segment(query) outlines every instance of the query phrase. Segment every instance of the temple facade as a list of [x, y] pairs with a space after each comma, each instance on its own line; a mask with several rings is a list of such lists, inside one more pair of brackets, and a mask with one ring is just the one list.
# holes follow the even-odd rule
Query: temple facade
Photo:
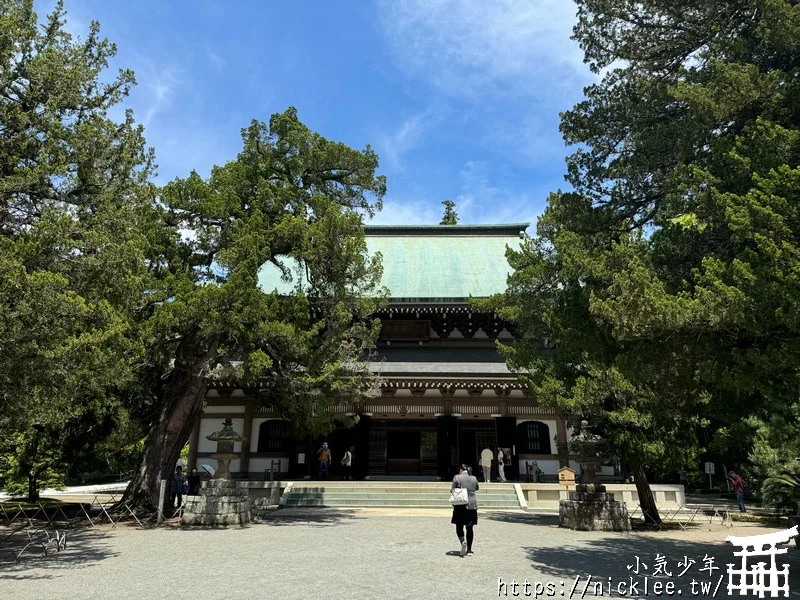
[[[513, 342], [512, 327], [495, 314], [476, 312], [469, 307], [469, 299], [489, 296], [504, 291], [510, 268], [505, 256], [506, 247], [519, 248], [529, 223], [503, 225], [399, 226], [369, 226], [365, 227], [369, 254], [380, 252], [383, 260], [382, 284], [390, 290], [392, 300], [374, 316], [382, 320], [377, 361], [372, 364], [383, 382], [380, 397], [354, 403], [343, 398], [333, 417], [359, 416], [356, 426], [338, 428], [323, 439], [291, 439], [289, 426], [271, 407], [262, 405], [243, 388], [211, 381], [203, 414], [190, 439], [190, 464], [215, 466], [213, 443], [205, 439], [227, 417], [247, 439], [233, 448], [242, 457], [231, 464], [231, 472], [240, 478], [263, 479], [271, 469], [275, 478], [298, 479], [318, 476], [317, 451], [326, 440], [332, 452], [332, 477], [340, 476], [340, 459], [349, 448], [353, 455], [353, 477], [373, 479], [389, 478], [450, 479], [459, 463], [469, 464], [477, 468], [482, 449], [504, 449], [511, 457], [504, 469], [508, 480], [523, 478], [538, 467], [545, 481], [555, 481], [560, 466], [578, 467], [575, 457], [559, 454], [557, 448], [570, 434], [564, 420], [552, 411], [539, 406], [508, 369], [494, 342]], [[277, 268], [265, 264], [258, 281], [263, 291], [289, 291], [291, 284], [281, 281]]]

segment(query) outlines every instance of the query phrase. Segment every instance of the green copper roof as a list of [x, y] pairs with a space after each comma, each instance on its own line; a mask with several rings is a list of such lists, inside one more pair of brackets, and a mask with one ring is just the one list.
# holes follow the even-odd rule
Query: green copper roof
[[[390, 290], [392, 299], [396, 301], [425, 301], [460, 300], [472, 297], [484, 297], [504, 291], [510, 268], [505, 257], [506, 246], [516, 249], [521, 245], [521, 234], [530, 224], [521, 223], [506, 225], [430, 226], [365, 226], [368, 251], [371, 255], [377, 252], [382, 253], [383, 275], [381, 284]], [[265, 291], [290, 292], [296, 284], [281, 281], [279, 272], [271, 263], [263, 266], [259, 274], [259, 287]], [[299, 274], [299, 269], [292, 270]]]

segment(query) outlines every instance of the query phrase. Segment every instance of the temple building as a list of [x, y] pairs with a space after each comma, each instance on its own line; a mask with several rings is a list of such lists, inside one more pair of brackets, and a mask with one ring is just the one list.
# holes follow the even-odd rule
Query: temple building
[[[242, 457], [231, 464], [231, 471], [240, 478], [263, 479], [267, 471], [274, 468], [276, 477], [293, 480], [317, 476], [317, 451], [325, 440], [332, 451], [333, 478], [337, 476], [341, 457], [348, 448], [352, 449], [355, 478], [383, 478], [450, 479], [461, 462], [477, 467], [482, 449], [504, 448], [512, 455], [504, 474], [512, 480], [529, 473], [533, 463], [553, 482], [560, 466], [579, 467], [575, 462], [557, 454], [557, 443], [567, 439], [567, 424], [551, 410], [540, 408], [512, 374], [495, 348], [495, 341], [513, 342], [512, 328], [495, 314], [472, 311], [468, 299], [486, 297], [504, 291], [510, 268], [505, 255], [506, 247], [519, 248], [529, 223], [501, 225], [366, 226], [368, 253], [381, 252], [383, 261], [382, 285], [390, 289], [391, 301], [375, 315], [383, 321], [378, 348], [379, 360], [373, 364], [383, 382], [381, 396], [354, 404], [344, 397], [334, 416], [359, 416], [357, 426], [337, 429], [324, 439], [291, 439], [288, 424], [268, 406], [264, 406], [236, 385], [210, 382], [204, 412], [191, 437], [190, 464], [213, 464], [214, 445], [204, 437], [218, 429], [223, 418], [233, 418], [233, 427], [248, 438], [233, 449]], [[273, 265], [267, 265], [261, 271], [259, 284], [264, 291], [291, 289]]]

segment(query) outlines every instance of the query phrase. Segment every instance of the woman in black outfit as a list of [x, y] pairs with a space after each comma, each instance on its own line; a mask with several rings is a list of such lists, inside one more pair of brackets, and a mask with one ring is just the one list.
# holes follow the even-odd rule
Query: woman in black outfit
[[[466, 488], [468, 495], [468, 505], [454, 505], [451, 522], [456, 525], [456, 533], [461, 545], [460, 556], [472, 556], [473, 528], [477, 523], [478, 518], [477, 513], [478, 506], [475, 492], [480, 488], [477, 478], [471, 475], [469, 466], [462, 464], [458, 475], [454, 477], [451, 487], [451, 492], [457, 488]], [[463, 531], [466, 526], [466, 537]]]
[[187, 478], [188, 490], [188, 495], [200, 495], [200, 476], [197, 471], [197, 468], [192, 468], [191, 472]]

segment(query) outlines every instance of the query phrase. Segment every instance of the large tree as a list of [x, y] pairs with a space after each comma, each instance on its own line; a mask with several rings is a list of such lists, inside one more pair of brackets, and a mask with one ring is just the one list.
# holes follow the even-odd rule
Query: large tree
[[132, 72], [122, 70], [116, 78], [99, 78], [116, 48], [98, 35], [100, 26], [93, 22], [86, 40], [75, 41], [64, 29], [64, 13], [61, 2], [41, 25], [29, 0], [0, 0], [0, 431], [0, 465], [10, 490], [26, 489], [30, 498], [36, 498], [41, 483], [59, 483], [72, 465], [87, 459], [120, 422], [128, 422], [128, 411], [118, 392], [134, 378], [134, 367], [144, 353], [133, 327], [148, 277], [144, 260], [148, 244], [139, 227], [149, 214], [152, 196], [148, 182], [153, 160], [130, 113], [122, 124], [108, 118], [108, 110], [124, 98], [134, 81]]
[[[151, 265], [159, 284], [153, 291], [144, 335], [151, 350], [151, 363], [165, 369], [153, 383], [161, 386], [160, 400], [146, 443], [142, 463], [127, 492], [128, 498], [142, 506], [156, 507], [160, 482], [170, 475], [201, 411], [208, 377], [229, 377], [250, 388], [306, 432], [324, 431], [331, 424], [328, 407], [344, 395], [354, 399], [367, 392], [374, 381], [365, 361], [377, 335], [376, 325], [368, 319], [380, 295], [380, 257], [367, 257], [362, 217], [378, 208], [385, 190], [385, 178], [376, 175], [377, 157], [368, 146], [361, 152], [326, 139], [305, 127], [292, 109], [272, 116], [268, 124], [255, 121], [242, 132], [243, 148], [236, 159], [214, 169], [207, 180], [193, 172], [185, 179], [177, 179], [161, 189], [160, 200], [167, 219], [181, 228], [183, 235], [165, 235], [159, 260]], [[259, 272], [264, 264], [278, 268], [295, 287], [291, 294], [259, 289]]]
[[[575, 191], [552, 196], [537, 239], [512, 258], [517, 269], [511, 290], [521, 299], [511, 311], [523, 322], [523, 342], [509, 357], [517, 367], [535, 367], [534, 382], [541, 393], [562, 404], [597, 416], [623, 454], [639, 449], [643, 467], [681, 456], [670, 449], [679, 439], [690, 443], [693, 426], [713, 418], [732, 425], [751, 415], [779, 414], [798, 428], [791, 406], [800, 382], [797, 366], [800, 359], [800, 215], [799, 122], [800, 92], [800, 4], [787, 0], [700, 1], [696, 0], [578, 0], [578, 23], [574, 31], [592, 70], [603, 78], [585, 90], [586, 99], [562, 115], [561, 128], [567, 142], [581, 146], [568, 160], [568, 180]], [[633, 447], [621, 442], [639, 438]]]

